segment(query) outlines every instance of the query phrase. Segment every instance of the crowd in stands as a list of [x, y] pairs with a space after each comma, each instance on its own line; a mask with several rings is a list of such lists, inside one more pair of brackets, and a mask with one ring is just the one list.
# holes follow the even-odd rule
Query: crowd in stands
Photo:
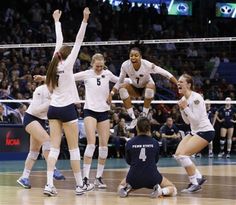
[[[64, 42], [73, 42], [78, 28], [74, 28], [82, 18], [81, 14], [85, 4], [90, 7], [91, 13], [85, 41], [104, 41], [146, 39], [161, 39], [228, 36], [234, 36], [236, 31], [232, 25], [232, 20], [213, 20], [210, 26], [202, 19], [208, 16], [203, 12], [200, 24], [196, 14], [189, 17], [169, 16], [162, 4], [160, 13], [152, 6], [148, 7], [136, 5], [132, 7], [126, 0], [117, 7], [112, 7], [108, 1], [96, 0], [83, 1], [71, 0], [24, 0], [16, 1], [2, 1], [0, 12], [0, 44], [55, 43], [55, 34], [51, 14], [54, 9], [61, 9], [63, 13], [62, 18]], [[194, 75], [196, 91], [204, 94], [204, 99], [217, 100], [223, 100], [228, 97], [235, 101], [235, 85], [228, 83], [217, 74], [217, 68], [222, 61], [226, 63], [235, 61], [235, 48], [232, 42], [230, 51], [228, 43], [215, 44], [193, 43], [180, 44], [173, 43], [154, 45], [143, 45], [143, 57], [173, 73], [176, 77], [185, 72]], [[53, 50], [49, 48], [40, 47], [38, 48], [0, 49], [0, 99], [30, 99], [34, 90], [39, 85], [32, 80], [35, 74], [45, 75]], [[129, 45], [123, 46], [90, 46], [82, 47], [74, 68], [75, 72], [85, 70], [89, 68], [92, 55], [97, 51], [105, 56], [107, 68], [119, 76], [120, 64], [128, 58]], [[181, 125], [183, 121], [176, 105], [153, 104], [148, 116], [152, 123], [153, 131], [158, 130], [166, 121], [167, 117], [171, 116], [175, 123]], [[153, 76], [156, 83], [157, 93], [154, 99], [174, 100], [178, 99], [177, 93], [173, 92], [174, 88], [169, 82], [159, 76]], [[120, 123], [121, 119], [127, 122], [131, 120], [122, 105], [112, 105], [111, 120], [111, 128], [115, 128]], [[9, 123], [14, 123], [14, 117], [5, 116], [4, 119], [1, 115], [4, 111], [4, 107], [0, 105], [0, 118]], [[85, 92], [83, 84], [79, 83], [78, 90], [80, 97], [84, 99]], [[143, 110], [138, 104], [134, 109], [137, 116]], [[203, 9], [194, 1], [195, 13]], [[83, 117], [83, 106], [78, 106], [78, 110]]]

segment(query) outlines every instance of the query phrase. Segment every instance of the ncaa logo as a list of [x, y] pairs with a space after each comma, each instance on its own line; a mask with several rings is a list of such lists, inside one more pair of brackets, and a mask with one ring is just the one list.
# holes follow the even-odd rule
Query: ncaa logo
[[220, 10], [221, 14], [226, 15], [227, 15], [231, 14], [233, 10], [231, 6], [227, 5], [224, 5], [220, 7]]
[[186, 14], [188, 12], [189, 8], [188, 4], [186, 3], [179, 3], [177, 6], [177, 10], [179, 14]]

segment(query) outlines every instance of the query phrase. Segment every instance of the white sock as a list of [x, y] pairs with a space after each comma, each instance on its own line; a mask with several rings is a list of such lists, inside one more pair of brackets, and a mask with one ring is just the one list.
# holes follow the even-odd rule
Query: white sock
[[53, 181], [53, 171], [47, 171], [47, 185], [54, 186]]
[[146, 115], [147, 117], [149, 110], [149, 108], [143, 107], [143, 111]]
[[195, 174], [191, 176], [189, 176], [189, 178], [190, 182], [195, 185], [198, 185], [196, 174]]
[[127, 110], [127, 111], [129, 115], [132, 119], [135, 119], [136, 118], [134, 114], [133, 108], [132, 107], [128, 109]]
[[202, 175], [198, 169], [196, 169], [195, 172], [196, 178], [202, 178]]
[[76, 182], [76, 186], [78, 186], [82, 187], [83, 185], [82, 177], [81, 172], [76, 172], [78, 173], [74, 173], [74, 175]]
[[89, 176], [91, 164], [83, 164], [83, 177], [85, 177], [89, 179]]
[[104, 169], [104, 165], [102, 165], [98, 163], [97, 170], [96, 178], [102, 177]]
[[25, 168], [22, 175], [22, 178], [29, 178], [29, 176], [31, 172], [32, 171]]

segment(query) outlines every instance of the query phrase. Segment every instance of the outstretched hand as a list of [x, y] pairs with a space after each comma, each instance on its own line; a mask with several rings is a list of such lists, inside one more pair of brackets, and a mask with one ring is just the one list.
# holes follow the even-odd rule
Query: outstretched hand
[[46, 81], [46, 76], [38, 75], [34, 75], [33, 78], [35, 82], [41, 82]]
[[83, 21], [86, 22], [87, 22], [90, 14], [91, 13], [88, 7], [85, 7], [83, 13]]
[[53, 13], [53, 17], [55, 22], [58, 22], [61, 16], [62, 12], [63, 11], [57, 10], [56, 9]]

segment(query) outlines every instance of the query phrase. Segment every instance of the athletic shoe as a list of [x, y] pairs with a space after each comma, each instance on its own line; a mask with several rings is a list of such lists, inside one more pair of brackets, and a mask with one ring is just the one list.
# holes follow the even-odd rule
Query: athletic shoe
[[30, 183], [29, 178], [19, 178], [17, 181], [18, 184], [22, 186], [22, 187], [26, 189], [30, 189], [31, 187]]
[[213, 158], [214, 156], [214, 155], [211, 151], [208, 156], [209, 158]]
[[224, 156], [224, 152], [220, 152], [218, 155], [218, 158], [222, 158]]
[[64, 175], [57, 169], [54, 169], [53, 178], [56, 180], [65, 180], [66, 179]]
[[197, 185], [190, 183], [187, 188], [182, 190], [181, 192], [184, 193], [193, 193], [197, 192], [201, 190], [201, 186], [199, 185]]
[[44, 195], [51, 196], [56, 196], [57, 195], [57, 191], [55, 187], [53, 187], [55, 186], [45, 185], [44, 192], [43, 191]]
[[85, 191], [83, 192], [87, 192], [90, 191], [94, 189], [94, 185], [91, 183], [90, 183], [88, 178], [86, 177], [84, 177], [83, 182], [83, 187], [80, 187]]
[[137, 124], [137, 119], [135, 119], [137, 118], [133, 119], [129, 125], [127, 127], [128, 130], [134, 129]]
[[97, 188], [102, 189], [106, 189], [107, 187], [107, 185], [103, 182], [102, 177], [98, 177], [100, 178], [96, 178], [94, 182], [94, 184]]
[[207, 183], [207, 181], [206, 177], [202, 176], [201, 178], [197, 178], [197, 181], [199, 185], [203, 185], [206, 181]]
[[125, 184], [127, 185], [123, 187], [123, 185], [118, 191], [118, 193], [121, 198], [124, 198], [128, 196], [128, 194], [132, 189], [132, 188], [129, 184]]
[[84, 186], [80, 187], [81, 186], [76, 186], [75, 193], [76, 195], [80, 195], [84, 194], [85, 190], [84, 191]]
[[159, 184], [156, 184], [153, 188], [153, 190], [151, 194], [150, 195], [151, 198], [159, 198], [157, 197], [162, 196], [162, 190]]
[[226, 158], [230, 159], [228, 158], [230, 158], [230, 153], [227, 153]]

